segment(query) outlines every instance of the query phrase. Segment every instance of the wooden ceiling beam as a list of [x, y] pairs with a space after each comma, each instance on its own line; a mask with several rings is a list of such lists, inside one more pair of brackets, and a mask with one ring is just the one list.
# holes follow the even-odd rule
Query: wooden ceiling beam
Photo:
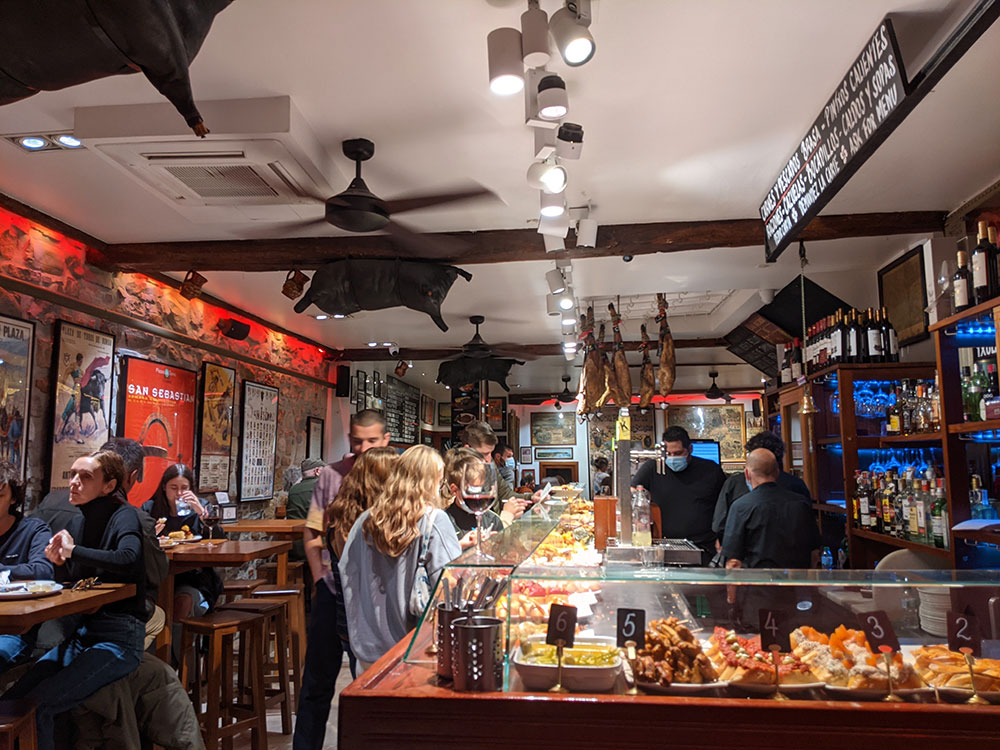
[[[341, 258], [405, 258], [386, 235], [355, 235], [349, 236], [247, 240], [112, 244], [97, 248], [88, 261], [107, 270], [149, 272], [156, 271], [233, 271], [256, 272], [317, 268], [324, 263]], [[652, 223], [601, 226], [595, 248], [573, 248], [571, 237], [567, 251], [545, 254], [541, 236], [533, 229], [496, 230], [445, 234], [464, 242], [469, 248], [458, 256], [422, 258], [465, 265], [535, 260], [579, 259], [648, 254], [723, 247], [764, 247], [763, 225], [759, 219]], [[825, 216], [816, 217], [802, 232], [801, 239], [811, 241], [943, 231], [947, 211], [915, 211]]]

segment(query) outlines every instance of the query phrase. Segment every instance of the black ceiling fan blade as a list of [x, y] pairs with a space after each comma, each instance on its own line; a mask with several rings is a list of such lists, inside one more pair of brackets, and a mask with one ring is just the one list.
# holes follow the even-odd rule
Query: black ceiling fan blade
[[390, 221], [383, 229], [406, 250], [419, 256], [437, 258], [450, 258], [459, 256], [470, 248], [467, 242], [443, 235], [426, 235], [418, 233], [394, 221]]
[[390, 215], [436, 206], [459, 201], [483, 197], [497, 197], [493, 191], [481, 186], [433, 194], [422, 194], [398, 198], [384, 201], [385, 208]]
[[257, 221], [253, 223], [261, 225], [261, 229], [253, 232], [253, 236], [259, 236], [262, 238], [269, 238], [274, 236], [275, 232], [279, 232], [279, 236], [284, 233], [289, 233], [319, 227], [324, 227], [329, 228], [329, 224], [323, 216], [315, 219], [304, 219], [296, 221], [281, 221], [277, 222]]

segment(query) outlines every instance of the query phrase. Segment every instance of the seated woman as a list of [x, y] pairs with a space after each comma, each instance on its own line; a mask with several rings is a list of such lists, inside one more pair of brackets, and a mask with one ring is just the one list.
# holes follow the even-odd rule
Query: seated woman
[[[40, 519], [23, 517], [22, 508], [25, 492], [16, 467], [10, 461], [0, 460], [0, 572], [5, 571], [11, 581], [22, 580], [50, 580], [54, 576], [52, 563], [45, 557], [45, 548], [52, 535], [48, 526]], [[0, 674], [9, 668], [30, 655], [37, 632], [37, 627], [22, 635], [0, 635]]]
[[[208, 533], [201, 522], [207, 513], [201, 501], [194, 493], [195, 478], [191, 468], [178, 462], [170, 466], [163, 472], [158, 488], [152, 497], [140, 507], [156, 521], [157, 534], [163, 536], [178, 535], [188, 531], [193, 535], [200, 536]], [[175, 577], [174, 618], [203, 615], [213, 608], [223, 589], [221, 578], [213, 568], [201, 568], [180, 574]]]
[[445, 565], [461, 553], [453, 528], [445, 513], [435, 507], [443, 474], [443, 462], [438, 452], [429, 446], [417, 445], [406, 450], [393, 464], [386, 484], [367, 509], [360, 515], [349, 533], [339, 564], [352, 650], [365, 670], [415, 627], [417, 617], [409, 611], [409, 599], [415, 582], [418, 563], [423, 558], [432, 591]]
[[66, 528], [54, 535], [46, 548], [46, 556], [70, 581], [96, 577], [105, 583], [122, 583], [135, 585], [135, 595], [107, 604], [92, 614], [86, 615], [67, 641], [43, 655], [5, 695], [6, 699], [30, 698], [37, 702], [36, 720], [39, 749], [48, 750], [54, 747], [53, 722], [56, 715], [72, 709], [97, 690], [133, 672], [139, 665], [143, 653], [146, 573], [142, 548], [142, 529], [136, 509], [129, 504], [122, 488], [125, 477], [124, 463], [118, 455], [109, 451], [99, 451], [93, 455], [76, 459], [71, 468], [70, 485], [70, 502], [81, 509], [82, 517], [72, 525], [72, 532]]
[[[483, 465], [482, 457], [478, 452], [468, 448], [459, 448], [448, 451], [445, 458], [444, 480], [442, 486], [443, 501], [446, 505], [445, 511], [455, 528], [460, 547], [463, 551], [476, 545], [477, 517], [463, 508], [461, 491], [462, 477], [467, 467], [471, 465]], [[483, 540], [505, 527], [504, 518], [488, 509], [482, 516]]]

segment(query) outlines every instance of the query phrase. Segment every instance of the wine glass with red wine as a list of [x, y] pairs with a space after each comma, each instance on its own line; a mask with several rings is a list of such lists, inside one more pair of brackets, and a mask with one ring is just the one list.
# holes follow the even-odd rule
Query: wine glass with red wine
[[461, 496], [457, 503], [463, 510], [476, 516], [476, 553], [467, 559], [472, 562], [483, 562], [494, 561], [493, 557], [484, 553], [481, 546], [482, 538], [482, 517], [485, 513], [494, 503], [497, 497], [498, 477], [497, 468], [493, 463], [467, 463], [461, 479]]
[[206, 513], [203, 519], [203, 523], [209, 528], [209, 546], [213, 545], [212, 541], [215, 537], [215, 531], [221, 519], [221, 508], [217, 502], [208, 502], [205, 506]]

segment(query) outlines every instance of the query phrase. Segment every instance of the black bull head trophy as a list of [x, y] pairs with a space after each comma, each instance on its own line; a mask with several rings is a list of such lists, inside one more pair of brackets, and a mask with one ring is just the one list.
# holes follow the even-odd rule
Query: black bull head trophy
[[315, 272], [308, 290], [294, 308], [297, 313], [303, 313], [312, 303], [330, 315], [347, 315], [363, 310], [376, 310], [401, 306], [428, 314], [442, 331], [449, 330], [441, 315], [441, 304], [458, 276], [471, 280], [472, 274], [454, 266], [434, 263], [385, 259], [345, 259], [324, 264]]
[[201, 47], [214, 19], [233, 0], [3, 0], [0, 4], [0, 105], [16, 102], [44, 90], [56, 90], [114, 75], [142, 72], [161, 94], [170, 101], [197, 135], [203, 136], [208, 132], [195, 105], [187, 68]]

